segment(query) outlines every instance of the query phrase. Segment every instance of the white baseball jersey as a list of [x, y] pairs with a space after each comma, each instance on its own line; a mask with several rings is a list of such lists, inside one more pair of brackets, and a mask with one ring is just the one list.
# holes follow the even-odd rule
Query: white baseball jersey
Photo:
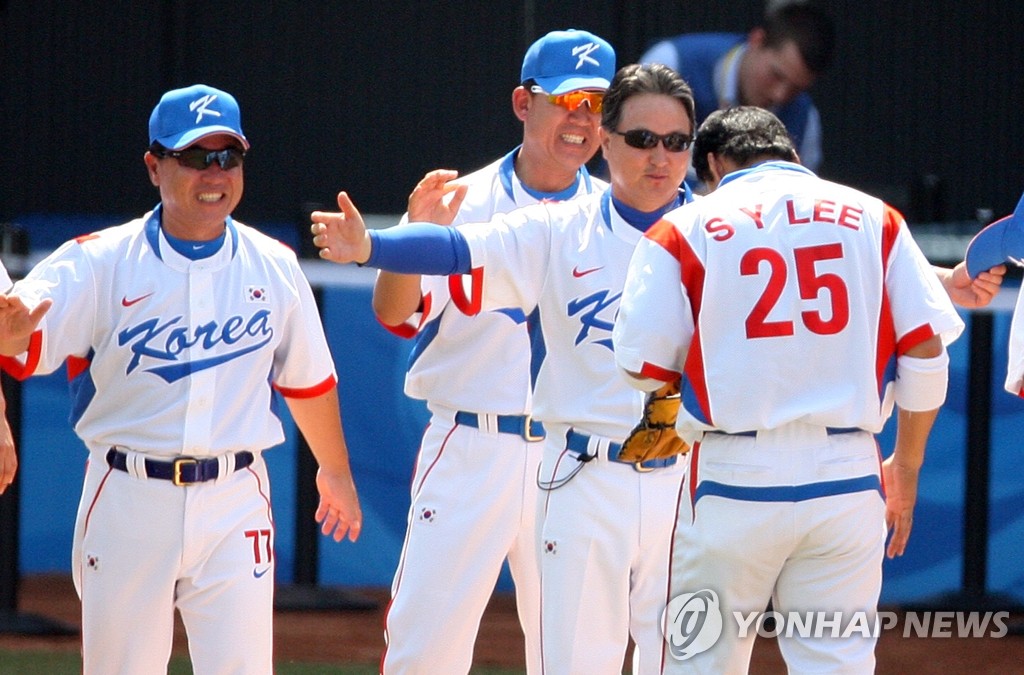
[[[219, 251], [195, 261], [177, 252], [161, 231], [159, 206], [143, 218], [65, 243], [13, 287], [30, 307], [48, 297], [54, 301], [30, 341], [19, 376], [52, 372], [66, 360], [71, 391], [71, 423], [90, 451], [75, 528], [71, 572], [82, 603], [83, 673], [165, 671], [176, 607], [189, 633], [195, 669], [204, 672], [268, 672], [272, 671], [274, 535], [267, 470], [260, 451], [284, 440], [273, 389], [291, 397], [315, 397], [335, 386], [336, 377], [312, 293], [291, 249], [228, 217]], [[183, 486], [149, 475], [149, 456], [219, 456], [217, 478]], [[110, 446], [125, 454], [123, 470], [112, 467]], [[254, 460], [241, 471], [235, 462], [240, 451], [251, 451]], [[244, 622], [247, 641], [231, 640]]]
[[5, 267], [0, 260], [0, 287], [4, 290], [1, 292], [7, 292], [11, 287], [13, 283]]
[[615, 372], [611, 335], [628, 261], [642, 233], [625, 222], [610, 204], [610, 190], [562, 203], [537, 205], [518, 210], [488, 223], [459, 226], [470, 247], [473, 266], [484, 269], [483, 308], [518, 307], [528, 312], [537, 307], [545, 351], [536, 379], [533, 416], [545, 422], [569, 424], [584, 432], [622, 441], [641, 417], [644, 397]]
[[225, 241], [219, 252], [203, 260], [190, 260], [173, 250], [162, 235], [158, 208], [137, 220], [65, 243], [39, 264], [12, 289], [32, 307], [45, 297], [55, 300], [32, 339], [21, 376], [52, 372], [67, 360], [72, 396], [72, 422], [76, 432], [92, 449], [117, 445], [156, 455], [203, 456], [267, 448], [285, 440], [275, 409], [272, 387], [289, 396], [316, 396], [336, 386], [335, 372], [312, 293], [293, 252], [281, 243], [228, 218]]
[[[629, 259], [642, 234], [618, 214], [608, 191], [562, 203], [529, 206], [486, 224], [459, 226], [470, 248], [473, 265], [484, 270], [482, 306], [537, 308], [545, 352], [534, 390], [534, 416], [544, 422], [547, 435], [539, 480], [547, 486], [542, 533], [542, 644], [545, 672], [610, 672], [621, 667], [628, 635], [635, 641], [634, 673], [658, 673], [662, 643], [657, 621], [664, 604], [668, 578], [670, 537], [682, 474], [682, 462], [642, 474], [631, 465], [607, 460], [607, 444], [622, 441], [641, 417], [645, 397], [616, 372], [611, 335]], [[569, 431], [589, 437], [586, 453], [600, 457], [581, 464], [567, 442]]]
[[1011, 326], [1008, 341], [1008, 357], [1007, 374], [1004, 386], [1006, 391], [1019, 397], [1024, 397], [1024, 293], [1018, 292], [1017, 299], [1011, 321]]
[[[514, 433], [498, 433], [481, 422], [478, 430], [454, 422], [454, 411], [500, 415], [522, 415], [530, 413], [531, 365], [538, 343], [535, 331], [528, 330], [527, 312], [518, 307], [497, 307], [470, 317], [462, 312], [481, 300], [482, 269], [467, 275], [422, 277], [423, 310], [401, 326], [388, 328], [400, 336], [416, 338], [404, 389], [409, 396], [426, 400], [433, 413], [419, 451], [412, 483], [409, 522], [386, 622], [387, 649], [382, 660], [382, 672], [468, 672], [479, 625], [503, 562], [507, 560], [515, 585], [517, 608], [523, 630], [528, 672], [540, 672], [540, 576], [537, 547], [537, 516], [540, 491], [535, 483], [543, 446]], [[483, 221], [539, 200], [526, 191], [513, 169], [518, 147], [503, 158], [460, 179], [470, 187], [454, 223]], [[580, 168], [575, 192], [581, 195], [606, 186]], [[422, 619], [427, 613], [436, 618], [428, 627]], [[441, 563], [448, 573], [439, 577], [436, 570]]]
[[[469, 318], [451, 303], [453, 289], [457, 300], [467, 307], [479, 304], [483, 271], [478, 268], [470, 275], [422, 276], [423, 311], [413, 316], [402, 326], [388, 329], [405, 338], [417, 333], [417, 342], [411, 355], [405, 390], [408, 395], [451, 409], [500, 414], [522, 414], [530, 412], [531, 364], [536, 362], [542, 345], [528, 331], [527, 312], [517, 306], [492, 306], [486, 311]], [[501, 159], [458, 180], [470, 188], [452, 224], [482, 222], [520, 207], [538, 203], [538, 199], [527, 191], [513, 170], [518, 147]], [[584, 166], [580, 171], [576, 195], [582, 195], [603, 189], [607, 184], [588, 175]]]
[[[616, 359], [622, 369], [662, 380], [682, 372], [683, 406], [676, 426], [686, 438], [712, 428], [732, 432], [777, 428], [792, 421], [820, 427], [854, 427], [878, 433], [892, 410], [892, 386], [896, 356], [928, 337], [939, 334], [947, 344], [958, 336], [964, 325], [900, 216], [883, 202], [853, 189], [819, 179], [800, 165], [771, 161], [729, 176], [715, 192], [666, 216], [636, 249], [615, 331]], [[767, 190], [771, 201], [760, 201]]]

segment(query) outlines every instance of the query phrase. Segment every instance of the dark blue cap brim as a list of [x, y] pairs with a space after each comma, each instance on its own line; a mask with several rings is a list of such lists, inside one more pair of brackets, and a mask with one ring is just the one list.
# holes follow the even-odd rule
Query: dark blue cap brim
[[1008, 261], [1018, 262], [1024, 260], [1024, 196], [1023, 194], [1013, 214], [999, 219], [978, 232], [969, 244], [965, 257], [967, 270], [971, 279], [975, 278], [982, 272]]

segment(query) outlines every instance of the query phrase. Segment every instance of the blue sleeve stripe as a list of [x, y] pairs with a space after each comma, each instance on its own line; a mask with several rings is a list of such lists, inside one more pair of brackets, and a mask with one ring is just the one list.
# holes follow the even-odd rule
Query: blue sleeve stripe
[[369, 234], [372, 245], [371, 254], [365, 265], [397, 273], [437, 275], [463, 274], [471, 272], [471, 258], [468, 243], [465, 238], [456, 228], [427, 223], [410, 223], [381, 230], [371, 230]]

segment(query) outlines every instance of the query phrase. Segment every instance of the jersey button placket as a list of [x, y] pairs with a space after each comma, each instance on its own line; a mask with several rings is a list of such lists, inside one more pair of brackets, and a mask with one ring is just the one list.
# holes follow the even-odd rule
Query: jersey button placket
[[[212, 403], [214, 395], [217, 368], [210, 368], [190, 373], [188, 377], [188, 389], [185, 422], [182, 447], [191, 454], [202, 456], [209, 455], [212, 426]], [[202, 331], [203, 327], [219, 325], [215, 312], [215, 297], [216, 291], [215, 274], [207, 270], [207, 265], [194, 264], [189, 271], [189, 295], [188, 334], [191, 345], [188, 350], [188, 360], [194, 362], [213, 356], [216, 352], [207, 349], [203, 346], [209, 337]]]

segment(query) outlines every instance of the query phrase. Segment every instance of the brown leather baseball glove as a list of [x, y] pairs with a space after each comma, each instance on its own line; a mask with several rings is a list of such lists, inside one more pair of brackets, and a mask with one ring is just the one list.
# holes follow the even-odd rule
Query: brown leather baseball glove
[[647, 394], [643, 417], [624, 442], [619, 458], [620, 461], [641, 462], [687, 453], [691, 447], [676, 434], [675, 425], [680, 405], [680, 383], [677, 379]]

